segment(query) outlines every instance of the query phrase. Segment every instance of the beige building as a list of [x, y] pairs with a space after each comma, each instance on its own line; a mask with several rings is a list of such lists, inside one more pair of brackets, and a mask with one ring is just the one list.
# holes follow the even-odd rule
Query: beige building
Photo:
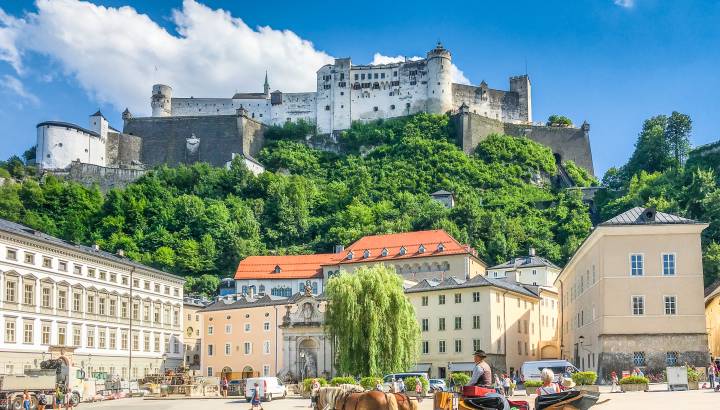
[[[424, 280], [405, 291], [415, 309], [421, 331], [421, 343], [416, 370], [428, 372], [431, 377], [445, 378], [452, 372], [473, 370], [473, 352], [479, 348], [488, 353], [488, 361], [496, 371], [503, 372], [519, 370], [524, 361], [540, 359], [541, 355], [544, 310], [540, 304], [549, 295], [538, 296], [538, 287], [528, 287], [502, 280], [488, 278], [482, 275], [478, 275], [468, 280], [451, 277], [442, 281]], [[544, 329], [550, 339], [554, 336]]]
[[534, 248], [530, 248], [527, 256], [517, 257], [510, 260], [502, 264], [488, 268], [486, 275], [493, 278], [504, 278], [511, 281], [529, 285], [553, 287], [555, 281], [561, 270], [560, 268], [548, 260], [544, 258], [537, 256]]
[[208, 300], [195, 296], [188, 296], [184, 298], [183, 308], [184, 324], [183, 340], [184, 346], [184, 364], [192, 371], [197, 372], [201, 370], [202, 338], [201, 331], [203, 327], [202, 315], [198, 311], [210, 303]]
[[703, 275], [700, 234], [709, 225], [676, 216], [637, 207], [598, 225], [575, 253], [555, 282], [561, 296], [561, 340], [562, 356], [570, 360], [581, 369], [598, 371], [600, 379], [607, 380], [611, 371], [627, 370], [637, 367], [644, 369], [646, 374], [658, 374], [668, 365], [687, 362], [692, 365], [703, 366], [708, 362], [705, 310], [702, 302], [703, 288]]

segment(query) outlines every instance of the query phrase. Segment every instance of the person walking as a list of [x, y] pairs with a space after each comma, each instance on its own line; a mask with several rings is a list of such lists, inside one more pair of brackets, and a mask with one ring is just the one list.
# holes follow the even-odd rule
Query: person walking
[[38, 406], [38, 410], [45, 410], [45, 408], [47, 404], [47, 395], [46, 397], [45, 391], [40, 391], [38, 395], [37, 396]]
[[227, 378], [227, 377], [224, 373], [220, 383], [221, 387], [221, 393], [224, 398], [227, 398], [228, 394], [228, 388], [229, 384]]
[[404, 393], [406, 389], [405, 387], [405, 383], [403, 378], [399, 378], [398, 383], [398, 388], [400, 393]]
[[711, 389], [715, 389], [716, 382], [717, 368], [715, 367], [715, 363], [711, 361], [707, 369], [708, 377], [709, 382], [710, 380], [710, 387]]
[[421, 404], [423, 400], [423, 390], [421, 377], [416, 379], [415, 391], [418, 402], [419, 403]]
[[71, 410], [75, 404], [74, 402], [73, 404], [73, 397], [72, 393], [69, 388], [70, 387], [66, 387], [65, 390], [65, 408], [69, 410]]
[[56, 386], [53, 403], [53, 410], [57, 410], [61, 409], [64, 403], [64, 393], [60, 386]]
[[495, 378], [494, 386], [496, 391], [496, 392], [501, 395], [505, 396], [504, 388], [503, 387], [503, 383], [498, 375], [496, 373]]
[[252, 395], [251, 402], [251, 406], [252, 410], [256, 410], [258, 409], [262, 410], [260, 393], [259, 384], [255, 382]]
[[505, 393], [506, 397], [509, 397], [513, 395], [512, 386], [512, 382], [510, 377], [508, 374], [504, 374], [503, 377], [503, 386]]
[[315, 407], [317, 403], [320, 386], [319, 380], [315, 378], [315, 379], [312, 380], [310, 393], [311, 403], [309, 407], [313, 408]]
[[560, 389], [558, 385], [554, 383], [554, 374], [552, 370], [545, 367], [541, 372], [541, 376], [542, 386], [536, 389], [536, 393], [538, 396], [550, 394], [559, 393]]
[[27, 389], [25, 389], [23, 393], [23, 409], [26, 410], [30, 410], [31, 398], [31, 397]]
[[611, 373], [611, 393], [619, 391], [621, 391], [619, 387], [619, 382], [617, 374], [614, 370]]

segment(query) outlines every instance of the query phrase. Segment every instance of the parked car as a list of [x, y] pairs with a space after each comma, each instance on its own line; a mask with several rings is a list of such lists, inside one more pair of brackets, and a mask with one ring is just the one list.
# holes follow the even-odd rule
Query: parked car
[[417, 378], [421, 377], [427, 380], [428, 378], [427, 373], [419, 372], [406, 372], [402, 373], [389, 374], [383, 377], [383, 388], [386, 392], [390, 390], [393, 379], [398, 380], [402, 379], [403, 381], [408, 378]]
[[437, 392], [437, 391], [444, 392], [448, 390], [444, 379], [429, 379], [429, 385], [430, 391]]
[[258, 385], [259, 393], [262, 401], [270, 401], [276, 398], [285, 398], [287, 395], [287, 388], [278, 377], [258, 377], [256, 378], [250, 378], [246, 379], [245, 394], [245, 398], [249, 403], [252, 399], [256, 383]]
[[548, 368], [554, 372], [556, 381], [558, 381], [560, 377], [574, 373], [579, 371], [573, 364], [566, 360], [543, 360], [539, 361], [532, 361], [524, 362], [521, 368], [521, 379], [523, 382], [528, 380], [537, 381], [541, 381], [541, 373], [543, 369]]

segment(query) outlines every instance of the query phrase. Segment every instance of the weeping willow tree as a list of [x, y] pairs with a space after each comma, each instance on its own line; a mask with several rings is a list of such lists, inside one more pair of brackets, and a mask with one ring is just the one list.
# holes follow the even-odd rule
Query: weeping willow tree
[[325, 319], [326, 330], [336, 345], [336, 369], [342, 374], [361, 376], [372, 376], [405, 371], [415, 364], [419, 340], [419, 329], [413, 306], [404, 294], [401, 277], [395, 273], [394, 269], [381, 265], [361, 268], [353, 274], [343, 273], [330, 279], [326, 288], [326, 295], [330, 301]]

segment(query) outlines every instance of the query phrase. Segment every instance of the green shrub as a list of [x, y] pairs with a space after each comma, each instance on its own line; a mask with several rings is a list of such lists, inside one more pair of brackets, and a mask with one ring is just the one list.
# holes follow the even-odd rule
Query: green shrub
[[[303, 391], [309, 392], [310, 391], [312, 386], [313, 378], [305, 378], [302, 383], [303, 387]], [[327, 386], [328, 384], [327, 380], [323, 378], [317, 378], [318, 381], [321, 387]]]
[[542, 381], [528, 380], [524, 382], [525, 389], [526, 388], [536, 388], [542, 386]]
[[546, 124], [547, 126], [560, 127], [570, 127], [572, 126], [572, 122], [568, 117], [560, 115], [554, 114], [550, 115]]
[[688, 381], [693, 382], [698, 382], [700, 379], [700, 372], [690, 367], [687, 367], [687, 373]]
[[374, 390], [376, 386], [378, 383], [382, 383], [382, 378], [378, 377], [369, 376], [367, 377], [363, 377], [360, 381], [360, 385], [366, 390]]
[[335, 377], [329, 382], [331, 386], [338, 386], [344, 384], [356, 384], [356, 380], [352, 377]]
[[450, 377], [451, 384], [456, 386], [458, 385], [463, 386], [470, 382], [470, 376], [464, 373], [452, 373]]
[[583, 372], [577, 372], [572, 374], [572, 378], [574, 382], [578, 385], [594, 385], [597, 379], [597, 373], [590, 371]]
[[411, 377], [404, 380], [405, 384], [406, 391], [410, 392], [414, 392], [419, 379], [422, 385], [422, 391], [426, 393], [429, 389], [429, 382], [426, 378], [422, 377], [419, 378], [415, 377]]
[[649, 383], [649, 379], [647, 377], [639, 376], [629, 376], [622, 378], [619, 382], [619, 384], [647, 384]]

